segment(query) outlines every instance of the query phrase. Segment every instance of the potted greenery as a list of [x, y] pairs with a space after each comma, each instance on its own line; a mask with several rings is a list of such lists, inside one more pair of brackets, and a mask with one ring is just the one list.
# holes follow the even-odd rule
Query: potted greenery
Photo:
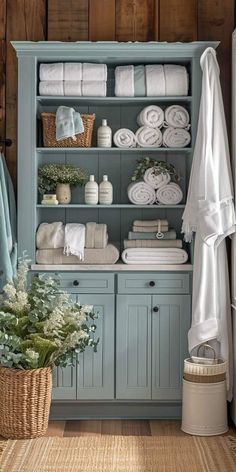
[[27, 289], [28, 264], [24, 258], [19, 263], [16, 279], [11, 283], [6, 284], [1, 297], [0, 316], [0, 436], [13, 439], [38, 437], [44, 435], [47, 429], [52, 387], [52, 368], [54, 364], [63, 367], [72, 362], [74, 352], [83, 352], [87, 346], [92, 346], [95, 351], [98, 341], [93, 339], [96, 327], [91, 321], [95, 316], [90, 305], [71, 304], [68, 294], [58, 290], [58, 285], [53, 279], [43, 276], [34, 277], [31, 286]]
[[71, 191], [70, 186], [80, 186], [84, 185], [87, 178], [87, 172], [80, 168], [76, 167], [72, 165], [60, 164], [47, 164], [39, 167], [38, 178], [38, 182], [39, 192], [43, 194], [52, 192], [56, 190], [57, 199], [59, 203], [63, 204], [67, 204], [71, 202]]
[[180, 179], [179, 175], [173, 165], [165, 162], [166, 161], [158, 161], [154, 159], [152, 159], [148, 157], [145, 157], [137, 161], [137, 165], [132, 177], [132, 181], [136, 181], [142, 179], [147, 169], [152, 168], [155, 174], [155, 175], [166, 174], [168, 173], [173, 179], [178, 180]]

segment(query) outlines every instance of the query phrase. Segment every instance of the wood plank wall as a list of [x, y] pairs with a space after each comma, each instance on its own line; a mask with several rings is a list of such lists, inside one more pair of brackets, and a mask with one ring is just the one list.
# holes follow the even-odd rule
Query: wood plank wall
[[16, 183], [16, 162], [17, 140], [16, 132], [17, 92], [17, 64], [15, 54], [9, 41], [14, 40], [58, 40], [67, 41], [90, 40], [147, 41], [153, 40], [168, 41], [221, 40], [218, 55], [221, 67], [221, 76], [228, 123], [230, 123], [230, 79], [231, 57], [231, 35], [235, 25], [235, 0], [85, 0], [0, 0], [0, 137], [7, 137], [13, 139], [13, 145], [5, 150], [8, 165], [14, 181]]

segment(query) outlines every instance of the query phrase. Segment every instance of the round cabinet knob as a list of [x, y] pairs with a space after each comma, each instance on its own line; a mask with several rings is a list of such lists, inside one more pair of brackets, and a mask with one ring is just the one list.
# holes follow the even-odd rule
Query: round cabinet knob
[[154, 287], [155, 285], [155, 281], [150, 281], [149, 284], [150, 287]]
[[79, 285], [79, 281], [78, 280], [74, 280], [73, 283], [74, 286], [78, 286]]
[[159, 307], [155, 306], [154, 308], [153, 306], [153, 311], [156, 312], [160, 311], [159, 310]]

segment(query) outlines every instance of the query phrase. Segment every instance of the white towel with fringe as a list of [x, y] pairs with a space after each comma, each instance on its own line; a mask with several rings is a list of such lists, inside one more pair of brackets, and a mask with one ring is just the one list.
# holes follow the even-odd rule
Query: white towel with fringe
[[171, 105], [165, 109], [165, 121], [164, 125], [168, 127], [169, 126], [176, 128], [184, 128], [189, 129], [189, 123], [190, 119], [189, 114], [186, 108], [182, 106], [178, 105]]
[[159, 148], [162, 144], [162, 134], [159, 128], [151, 128], [147, 126], [142, 126], [137, 130], [135, 134], [137, 145], [140, 147], [154, 147]]
[[155, 190], [149, 185], [142, 181], [138, 182], [135, 182], [131, 183], [128, 187], [128, 197], [131, 202], [131, 203], [135, 204], [144, 205], [150, 205], [155, 203], [156, 197]]
[[188, 255], [186, 251], [182, 249], [176, 248], [127, 248], [122, 253], [122, 259], [124, 263], [129, 264], [148, 264], [146, 265], [161, 264], [165, 265], [172, 264], [184, 264], [188, 259]]
[[159, 128], [163, 126], [164, 120], [164, 111], [159, 106], [155, 105], [152, 105], [145, 107], [139, 114], [137, 118], [137, 123], [141, 126], [147, 126], [153, 128]]
[[115, 146], [122, 148], [131, 148], [136, 147], [136, 141], [135, 134], [130, 130], [126, 128], [121, 128], [114, 133], [113, 139]]
[[145, 171], [143, 178], [145, 182], [155, 189], [157, 189], [163, 186], [168, 184], [170, 182], [171, 178], [169, 174], [170, 173], [166, 173], [156, 174], [155, 171], [155, 167], [151, 167]]
[[182, 190], [179, 185], [173, 182], [170, 182], [170, 183], [159, 188], [156, 192], [156, 199], [157, 203], [165, 205], [175, 205], [179, 204], [182, 200], [183, 198], [183, 194]]
[[168, 127], [164, 130], [163, 135], [163, 144], [165, 147], [174, 148], [183, 148], [189, 145], [189, 144], [191, 140], [191, 136], [188, 130], [181, 128]]
[[77, 256], [82, 262], [84, 259], [85, 237], [85, 226], [84, 224], [74, 223], [70, 223], [65, 225], [65, 233], [64, 252], [67, 256], [72, 255]]

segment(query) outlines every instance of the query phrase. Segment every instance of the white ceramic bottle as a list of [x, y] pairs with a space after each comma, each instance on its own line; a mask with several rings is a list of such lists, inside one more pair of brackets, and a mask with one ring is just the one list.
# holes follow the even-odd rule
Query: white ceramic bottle
[[97, 133], [97, 146], [100, 147], [111, 147], [112, 145], [112, 132], [111, 128], [107, 125], [107, 121], [106, 119], [102, 119], [102, 125], [98, 128]]
[[103, 175], [103, 180], [99, 185], [99, 203], [102, 204], [107, 205], [112, 204], [113, 200], [113, 187], [111, 183], [111, 182], [108, 181], [108, 177], [107, 175]]
[[95, 175], [90, 175], [89, 180], [86, 184], [85, 187], [85, 203], [88, 204], [98, 204], [98, 185], [96, 181], [95, 183], [94, 176]]

